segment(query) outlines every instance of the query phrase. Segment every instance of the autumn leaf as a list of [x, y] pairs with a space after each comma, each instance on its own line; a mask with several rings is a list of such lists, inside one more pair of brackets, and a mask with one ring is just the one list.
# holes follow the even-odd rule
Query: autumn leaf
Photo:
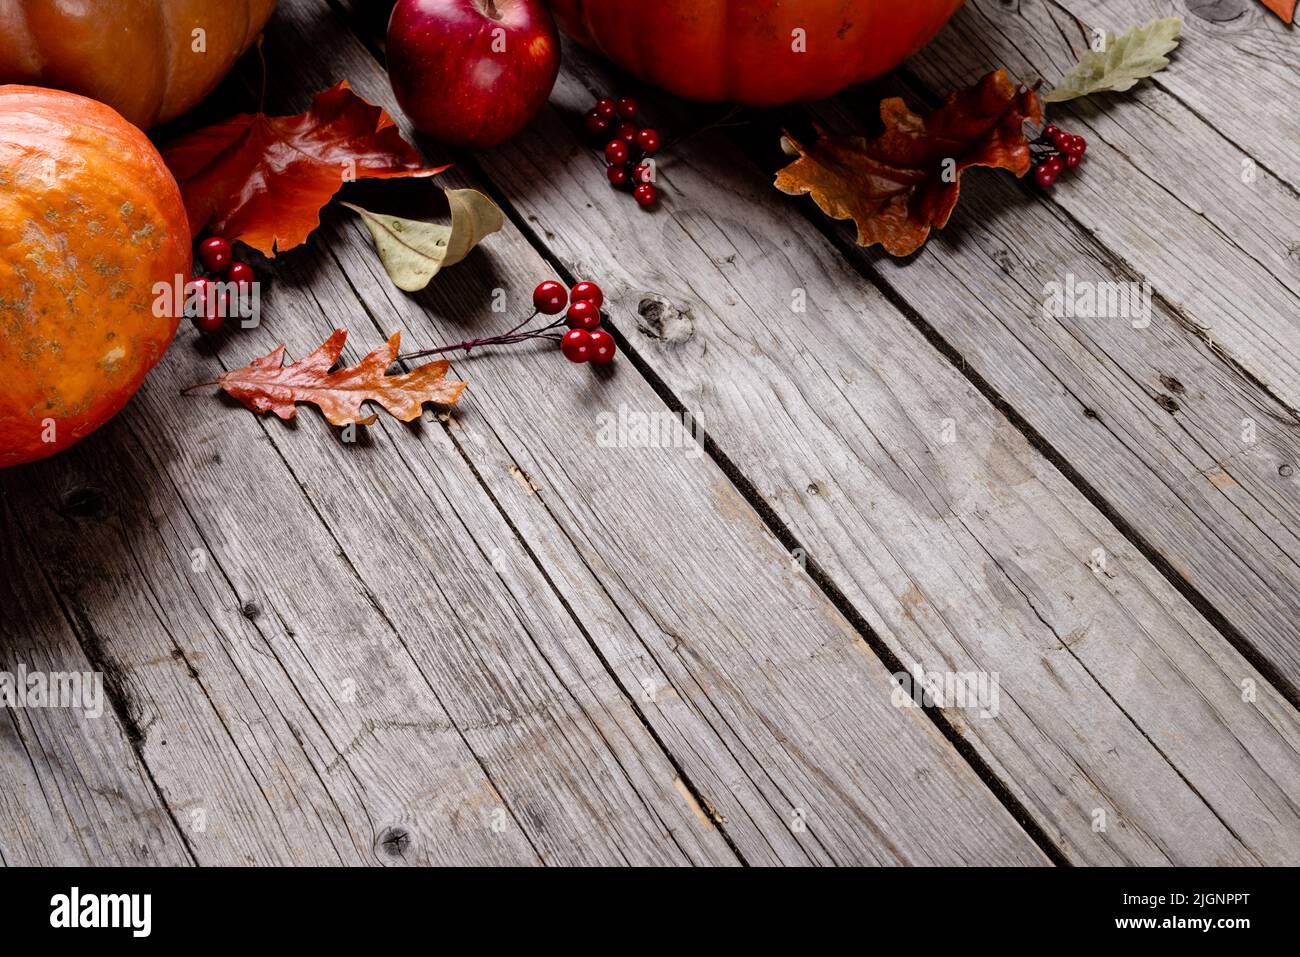
[[825, 213], [835, 219], [853, 219], [857, 224], [859, 245], [881, 244], [892, 256], [909, 256], [925, 243], [932, 229], [945, 227], [959, 199], [961, 172], [975, 166], [1004, 168], [1022, 177], [1031, 167], [1031, 149], [1023, 128], [1026, 121], [1041, 122], [1042, 106], [1035, 92], [1021, 89], [1000, 69], [969, 88], [949, 95], [944, 105], [924, 117], [913, 113], [900, 98], [887, 99], [879, 106], [886, 130], [873, 140], [824, 134], [811, 146], [801, 145], [786, 133], [786, 143], [799, 158], [778, 173], [775, 186], [788, 194], [809, 194]]
[[208, 226], [214, 234], [243, 241], [269, 257], [298, 245], [320, 224], [319, 212], [347, 180], [370, 178], [423, 177], [435, 175], [448, 167], [426, 168], [418, 152], [402, 136], [388, 113], [354, 94], [345, 81], [315, 95], [310, 110], [295, 116], [268, 117], [263, 113], [241, 115], [182, 137], [164, 150], [165, 161], [180, 184], [193, 236]]
[[1286, 23], [1290, 24], [1294, 22], [1296, 12], [1298, 4], [1297, 0], [1262, 0], [1265, 6], [1279, 17]]
[[310, 355], [287, 367], [282, 367], [285, 345], [241, 368], [221, 374], [216, 384], [255, 413], [271, 412], [285, 420], [295, 418], [297, 402], [317, 404], [331, 425], [371, 424], [377, 415], [362, 416], [361, 405], [366, 401], [376, 402], [398, 419], [410, 422], [419, 416], [425, 402], [455, 405], [466, 383], [443, 379], [450, 365], [445, 359], [431, 362], [403, 374], [384, 375], [398, 354], [401, 333], [394, 333], [385, 345], [369, 354], [353, 367], [330, 371], [338, 361], [348, 334], [346, 329], [338, 329]]
[[1102, 52], [1090, 51], [1084, 54], [1079, 63], [1066, 74], [1058, 86], [1043, 98], [1048, 103], [1063, 102], [1099, 92], [1126, 92], [1139, 81], [1161, 71], [1171, 63], [1167, 56], [1179, 45], [1182, 25], [1181, 17], [1168, 17], [1131, 28], [1122, 35], [1106, 34]]
[[369, 230], [386, 270], [396, 286], [404, 291], [413, 292], [423, 289], [442, 268], [460, 263], [484, 237], [501, 229], [505, 221], [505, 216], [490, 198], [473, 189], [446, 190], [451, 216], [451, 225], [424, 222], [372, 212], [350, 203], [341, 204], [359, 214]]

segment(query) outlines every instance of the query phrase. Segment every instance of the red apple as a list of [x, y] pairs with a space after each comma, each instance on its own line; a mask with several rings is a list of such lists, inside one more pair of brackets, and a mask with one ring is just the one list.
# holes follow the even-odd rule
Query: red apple
[[401, 108], [419, 130], [447, 144], [480, 147], [496, 145], [515, 135], [540, 111], [553, 86], [559, 70], [559, 41], [552, 15], [541, 0], [397, 0], [389, 23], [386, 48], [391, 83]]

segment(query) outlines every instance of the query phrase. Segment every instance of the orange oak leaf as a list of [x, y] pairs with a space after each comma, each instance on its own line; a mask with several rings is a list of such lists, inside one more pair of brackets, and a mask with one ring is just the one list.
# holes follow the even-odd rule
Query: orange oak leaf
[[1300, 5], [1300, 0], [1262, 0], [1265, 6], [1277, 15], [1286, 23], [1290, 24], [1294, 22], [1297, 6]]
[[181, 187], [193, 236], [206, 228], [230, 240], [239, 239], [270, 257], [302, 243], [319, 224], [319, 212], [347, 180], [367, 178], [424, 177], [440, 173], [448, 167], [428, 168], [385, 111], [356, 95], [345, 81], [315, 95], [310, 110], [300, 115], [269, 117], [263, 113], [243, 114], [179, 138], [162, 152], [165, 160]]
[[285, 420], [295, 418], [297, 402], [317, 404], [331, 425], [371, 424], [377, 415], [362, 416], [361, 406], [366, 400], [376, 402], [398, 419], [410, 422], [420, 415], [424, 402], [455, 405], [466, 383], [443, 379], [450, 365], [445, 359], [431, 362], [403, 374], [384, 375], [398, 354], [401, 333], [394, 333], [385, 345], [369, 354], [353, 367], [330, 371], [339, 358], [348, 334], [346, 329], [338, 329], [312, 354], [283, 368], [284, 344], [264, 357], [254, 359], [248, 366], [221, 374], [216, 384], [255, 413], [271, 412]]
[[828, 135], [819, 129], [819, 139], [809, 147], [799, 144], [787, 133], [785, 137], [800, 158], [777, 173], [775, 187], [791, 195], [808, 194], [832, 218], [856, 221], [860, 246], [881, 245], [893, 256], [908, 256], [924, 245], [932, 229], [946, 225], [959, 199], [961, 172], [975, 166], [1005, 168], [1022, 177], [1032, 164], [1030, 145], [1024, 131], [1025, 121], [1042, 122], [1042, 106], [1037, 94], [1014, 84], [1002, 69], [969, 88], [949, 95], [943, 106], [923, 117], [912, 112], [900, 97], [883, 100], [879, 109], [886, 128], [876, 139]]

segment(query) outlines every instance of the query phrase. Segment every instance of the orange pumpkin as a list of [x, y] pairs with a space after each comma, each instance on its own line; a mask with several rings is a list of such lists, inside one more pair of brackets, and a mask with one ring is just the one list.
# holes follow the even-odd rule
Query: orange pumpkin
[[209, 93], [255, 40], [274, 8], [276, 0], [78, 0], [74, 3], [45, 0], [0, 0], [0, 82], [48, 86], [79, 93], [107, 103], [142, 129], [179, 116]]
[[551, 0], [551, 9], [560, 26], [580, 42], [599, 51], [636, 76], [682, 97], [708, 101], [731, 100], [750, 106], [770, 106], [831, 96], [848, 86], [886, 73], [930, 40], [965, 0], [629, 0]]
[[69, 446], [110, 419], [138, 389], [146, 373], [161, 358], [177, 329], [179, 309], [160, 293], [162, 283], [174, 289], [190, 275], [191, 253], [187, 216], [177, 184], [147, 137], [110, 107], [74, 94], [22, 86], [0, 86], [0, 468], [44, 457]]

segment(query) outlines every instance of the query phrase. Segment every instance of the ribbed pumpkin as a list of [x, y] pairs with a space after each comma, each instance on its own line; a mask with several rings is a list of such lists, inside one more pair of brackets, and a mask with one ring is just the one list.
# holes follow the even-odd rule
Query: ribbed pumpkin
[[560, 26], [580, 42], [597, 50], [636, 76], [680, 96], [705, 101], [732, 101], [755, 106], [767, 106], [825, 97], [890, 70], [932, 38], [962, 4], [963, 0], [655, 0], [551, 0], [552, 10]]
[[254, 41], [274, 9], [276, 0], [50, 0], [0, 0], [0, 83], [48, 86], [79, 93], [107, 103], [142, 129], [179, 116], [210, 92]]
[[177, 184], [145, 134], [109, 107], [78, 95], [24, 86], [0, 86], [0, 468], [44, 457], [69, 446], [110, 419], [129, 400], [173, 338], [179, 319], [173, 302], [160, 309], [157, 285], [183, 283], [190, 273], [191, 253], [187, 217]]

